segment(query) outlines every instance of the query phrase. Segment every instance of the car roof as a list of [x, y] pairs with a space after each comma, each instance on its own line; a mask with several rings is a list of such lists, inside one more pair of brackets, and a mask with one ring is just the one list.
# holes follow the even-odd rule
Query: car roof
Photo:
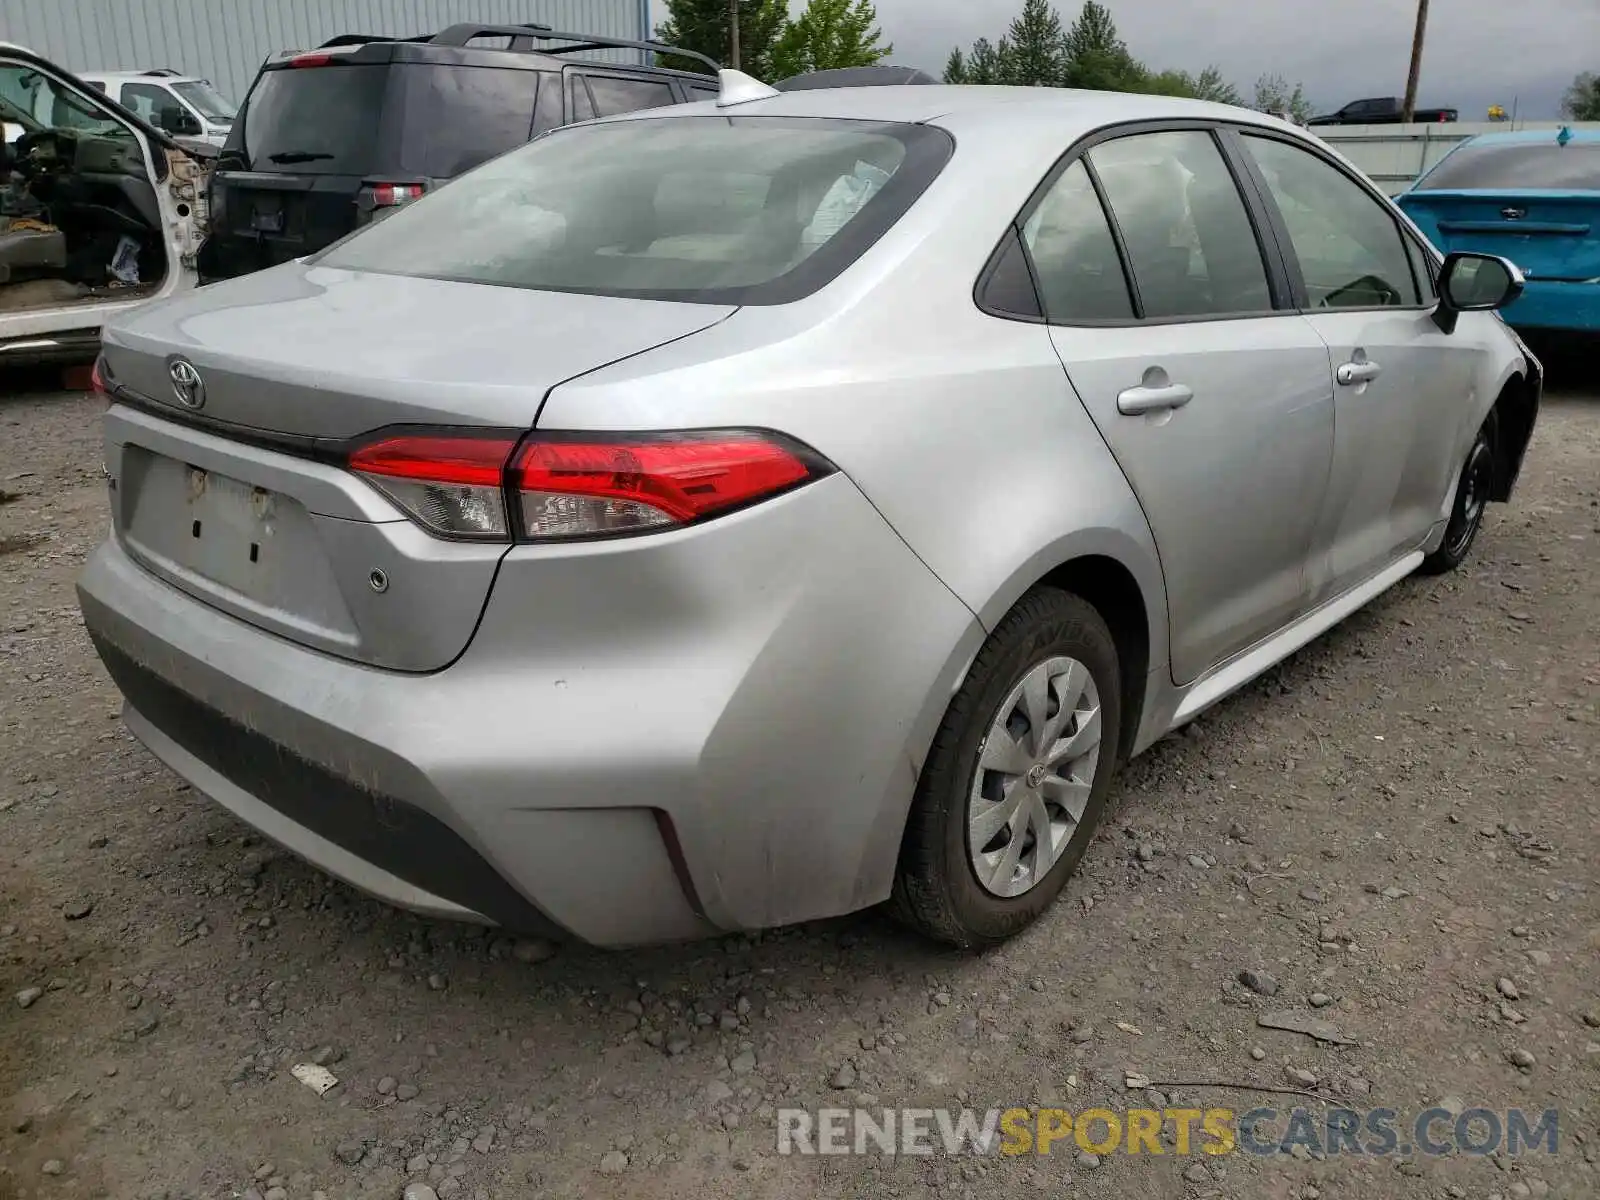
[[109, 81], [157, 83], [202, 82], [201, 77], [178, 74], [158, 73], [147, 71], [116, 71], [89, 70], [79, 73], [79, 78]]
[[[1553, 129], [1530, 129], [1514, 131], [1480, 133], [1466, 140], [1463, 144], [1476, 146], [1524, 144], [1555, 142], [1560, 138], [1563, 126]], [[1575, 127], [1564, 127], [1569, 134], [1568, 143], [1600, 143], [1600, 129], [1587, 129]]]
[[989, 123], [1046, 125], [1064, 135], [1121, 123], [1185, 119], [1240, 122], [1304, 132], [1275, 117], [1234, 106], [1170, 97], [1071, 89], [941, 84], [914, 86], [899, 85], [800, 90], [725, 107], [709, 102], [627, 114], [607, 120], [624, 120], [690, 114], [697, 110], [725, 115], [852, 119], [904, 123], [973, 124]]

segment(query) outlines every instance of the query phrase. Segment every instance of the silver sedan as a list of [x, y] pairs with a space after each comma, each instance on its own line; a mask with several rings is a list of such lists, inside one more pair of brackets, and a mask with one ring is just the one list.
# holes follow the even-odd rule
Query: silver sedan
[[935, 86], [776, 93], [730, 74], [721, 100], [564, 129], [490, 163], [320, 254], [137, 311], [107, 328], [96, 382], [104, 392], [113, 530], [80, 581], [82, 612], [137, 734], [169, 767], [248, 823], [347, 882], [413, 910], [620, 946], [775, 926], [888, 902], [918, 929], [965, 948], [1002, 941], [1044, 913], [1086, 851], [1117, 767], [1412, 573], [1453, 570], [1473, 546], [1487, 502], [1509, 499], [1538, 412], [1542, 369], [1497, 315], [1522, 286], [1513, 266], [1486, 255], [1441, 256], [1371, 183], [1307, 133], [1251, 111], [1155, 97]]

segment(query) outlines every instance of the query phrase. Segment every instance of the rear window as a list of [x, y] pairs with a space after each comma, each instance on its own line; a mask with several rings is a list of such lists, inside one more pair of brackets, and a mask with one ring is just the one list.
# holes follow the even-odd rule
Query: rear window
[[541, 76], [547, 78], [547, 85], [559, 96], [560, 76], [529, 69], [403, 64], [394, 66], [391, 102], [398, 117], [401, 143], [399, 169], [408, 173], [437, 178], [451, 178], [530, 140]]
[[1465, 146], [1452, 153], [1416, 186], [1420, 190], [1600, 190], [1600, 143], [1570, 143], [1564, 147], [1551, 142], [1541, 143]]
[[943, 167], [953, 150], [949, 135], [932, 127], [852, 121], [717, 117], [662, 117], [569, 128], [502, 157], [330, 249], [316, 261], [331, 267], [534, 289], [718, 303], [781, 303], [807, 294], [836, 276], [899, 219]]
[[247, 168], [259, 171], [290, 171], [300, 174], [364, 175], [373, 169], [388, 69], [386, 65], [339, 65], [307, 68], [283, 68], [264, 71], [247, 101], [243, 117], [243, 144]]

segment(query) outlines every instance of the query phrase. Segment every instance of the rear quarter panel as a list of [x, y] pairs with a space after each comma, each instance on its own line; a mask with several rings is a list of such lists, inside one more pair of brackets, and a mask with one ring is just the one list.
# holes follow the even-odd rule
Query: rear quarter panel
[[[781, 430], [815, 447], [846, 472], [911, 549], [990, 630], [1045, 573], [1077, 556], [1106, 555], [1126, 566], [1145, 595], [1150, 669], [1166, 671], [1166, 606], [1155, 545], [1137, 501], [1072, 390], [1044, 326], [991, 318], [976, 307], [973, 288], [997, 240], [1058, 155], [1075, 139], [1071, 128], [968, 138], [959, 126], [957, 157], [901, 223], [837, 280], [807, 300], [781, 306], [743, 309], [718, 327], [555, 388], [540, 413], [538, 426], [553, 429], [641, 429], [758, 426]], [[950, 694], [931, 691], [906, 753], [920, 763]]]

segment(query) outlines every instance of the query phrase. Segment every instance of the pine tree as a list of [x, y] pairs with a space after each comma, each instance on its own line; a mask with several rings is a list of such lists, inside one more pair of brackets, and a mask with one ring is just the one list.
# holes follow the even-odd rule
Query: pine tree
[[[656, 40], [704, 54], [724, 65], [731, 65], [732, 42], [729, 0], [667, 0], [668, 18], [656, 31]], [[745, 72], [763, 80], [771, 77], [773, 49], [789, 20], [785, 0], [737, 0], [739, 8], [740, 42], [740, 67]], [[658, 59], [662, 66], [704, 73], [705, 64], [661, 54]]]
[[[1001, 83], [1005, 68], [1005, 64], [999, 51], [985, 38], [979, 38], [973, 47], [966, 64], [966, 82], [980, 85]], [[1001, 47], [1006, 48], [1006, 43], [1002, 40]]]
[[1119, 35], [1109, 10], [1094, 0], [1086, 0], [1079, 16], [1065, 36], [1065, 60], [1064, 81], [1066, 86], [1085, 89], [1116, 91], [1143, 91], [1148, 84], [1149, 74], [1133, 57]]
[[1025, 0], [1023, 11], [1011, 24], [1008, 38], [1009, 54], [1006, 58], [1005, 82], [1017, 85], [1061, 87], [1065, 85], [1066, 69], [1066, 39], [1059, 15], [1047, 0]]
[[966, 60], [961, 50], [957, 48], [952, 50], [944, 72], [944, 82], [951, 84], [965, 84], [969, 82]]
[[1217, 103], [1238, 105], [1242, 102], [1238, 90], [1224, 79], [1217, 67], [1207, 67], [1196, 77], [1183, 70], [1170, 70], [1148, 75], [1141, 90], [1148, 93], [1205, 100]]
[[778, 39], [773, 52], [773, 78], [780, 79], [815, 71], [873, 65], [893, 52], [893, 45], [879, 45], [882, 34], [872, 0], [811, 0], [798, 19], [788, 23]]

